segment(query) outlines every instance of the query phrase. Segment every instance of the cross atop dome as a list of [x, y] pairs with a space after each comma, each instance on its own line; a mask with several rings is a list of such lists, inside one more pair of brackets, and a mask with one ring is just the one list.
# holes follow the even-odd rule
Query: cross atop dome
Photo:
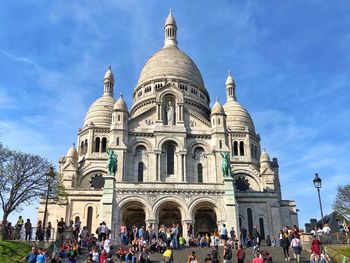
[[169, 13], [167, 18], [166, 18], [164, 30], [165, 36], [165, 43], [164, 48], [171, 47], [177, 47], [177, 36], [176, 38], [177, 29], [176, 22], [173, 16], [173, 9], [171, 8], [169, 8]]

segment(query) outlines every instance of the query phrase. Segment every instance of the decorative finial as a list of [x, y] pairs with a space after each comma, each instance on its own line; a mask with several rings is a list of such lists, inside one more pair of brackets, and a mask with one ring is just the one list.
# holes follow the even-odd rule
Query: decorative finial
[[266, 150], [264, 146], [263, 151], [264, 152], [266, 153]]
[[231, 71], [232, 70], [228, 69], [228, 75], [231, 76]]
[[219, 98], [217, 96], [216, 98], [216, 102], [219, 102]]
[[108, 71], [109, 69], [111, 72], [112, 69], [110, 64], [108, 67]]
[[123, 98], [123, 95], [121, 91], [120, 94], [120, 98]]
[[171, 8], [169, 8], [169, 15], [172, 15], [173, 11], [173, 9]]
[[75, 143], [72, 143], [72, 146], [75, 147]]

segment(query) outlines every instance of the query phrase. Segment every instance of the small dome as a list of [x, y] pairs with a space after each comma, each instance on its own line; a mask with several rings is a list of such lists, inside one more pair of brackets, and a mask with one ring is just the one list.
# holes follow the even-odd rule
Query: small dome
[[229, 70], [229, 74], [226, 80], [225, 86], [226, 84], [226, 86], [231, 85], [235, 85], [235, 83], [231, 75], [231, 73]]
[[226, 116], [226, 121], [227, 127], [228, 127], [232, 130], [246, 130], [248, 127], [251, 131], [255, 132], [255, 128], [252, 120], [250, 115], [247, 110], [236, 101], [234, 100], [228, 100], [223, 106]]
[[264, 150], [263, 150], [260, 157], [260, 163], [266, 162], [270, 162], [270, 158], [266, 151]]
[[127, 104], [126, 103], [122, 96], [120, 96], [118, 100], [115, 102], [114, 107], [113, 109], [115, 110], [119, 110], [128, 112]]
[[66, 158], [78, 159], [78, 153], [76, 149], [74, 142], [68, 151], [66, 155]]
[[111, 123], [113, 107], [115, 103], [115, 99], [111, 96], [107, 95], [105, 95], [95, 101], [90, 107], [85, 117], [84, 122], [84, 126], [88, 126], [91, 122], [96, 126], [109, 127]]
[[216, 100], [215, 104], [214, 104], [212, 109], [211, 114], [223, 114], [221, 115], [225, 114], [225, 112], [223, 108], [218, 99], [217, 97]]
[[109, 66], [104, 76], [104, 82], [108, 82], [107, 81], [114, 83], [114, 76], [112, 71], [111, 66]]
[[176, 22], [172, 14], [172, 10], [170, 8], [169, 12], [170, 11], [165, 23], [165, 26], [169, 25], [173, 25], [176, 26]]

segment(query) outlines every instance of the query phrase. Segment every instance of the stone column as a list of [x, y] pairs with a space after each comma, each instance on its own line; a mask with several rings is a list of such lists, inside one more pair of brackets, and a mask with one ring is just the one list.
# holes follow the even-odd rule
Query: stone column
[[185, 239], [188, 240], [188, 234], [189, 224], [193, 223], [192, 222], [191, 220], [182, 220], [182, 234]]

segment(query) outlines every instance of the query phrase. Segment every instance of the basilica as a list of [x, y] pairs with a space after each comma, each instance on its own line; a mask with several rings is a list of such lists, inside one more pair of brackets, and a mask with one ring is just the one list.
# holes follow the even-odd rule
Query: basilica
[[[187, 236], [188, 227], [192, 225], [196, 235], [202, 233], [211, 233], [225, 224], [229, 229], [233, 228], [237, 231], [242, 226], [251, 233], [256, 224], [263, 240], [267, 235], [276, 235], [282, 226], [298, 225], [296, 202], [282, 199], [277, 157], [271, 160], [266, 150], [261, 150], [260, 135], [256, 132], [252, 118], [248, 112], [238, 101], [235, 82], [230, 72], [225, 80], [217, 80], [226, 91], [226, 102], [220, 102], [217, 98], [211, 109], [209, 95], [202, 78], [201, 73], [193, 60], [178, 47], [177, 34], [178, 27], [171, 11], [164, 24], [164, 46], [150, 57], [143, 67], [136, 85], [133, 90], [132, 103], [130, 109], [121, 95], [115, 100], [115, 79], [110, 66], [106, 72], [101, 87], [101, 96], [89, 107], [82, 125], [77, 134], [77, 144], [72, 145], [65, 156], [59, 159], [59, 177], [66, 189], [67, 201], [64, 205], [50, 201], [48, 205], [47, 221], [55, 222], [59, 219], [80, 221], [93, 233], [101, 221], [105, 221], [111, 229], [112, 238], [117, 239], [121, 224], [143, 226], [151, 225], [157, 230], [160, 224], [169, 225], [178, 222], [182, 235]], [[112, 173], [107, 170], [107, 161], [112, 151], [116, 159], [116, 170]], [[225, 174], [222, 168], [225, 155], [228, 159], [228, 172]], [[42, 200], [37, 218], [42, 219], [45, 205]]]

